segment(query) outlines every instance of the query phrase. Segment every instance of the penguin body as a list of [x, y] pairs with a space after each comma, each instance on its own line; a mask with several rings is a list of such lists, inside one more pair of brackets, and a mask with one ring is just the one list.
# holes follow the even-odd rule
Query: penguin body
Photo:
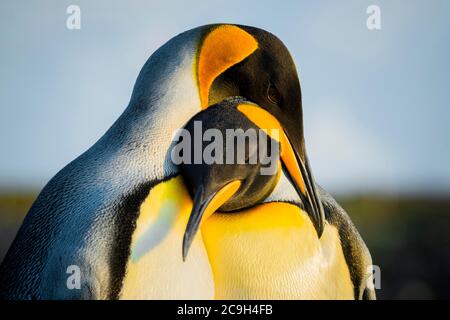
[[[161, 187], [170, 194], [169, 189], [178, 190], [183, 189], [183, 181], [181, 177], [176, 177], [154, 188], [142, 206], [133, 240], [131, 252], [120, 298], [126, 299], [354, 299], [361, 289], [355, 292], [349, 266], [358, 260], [351, 256], [345, 256], [337, 227], [328, 222], [320, 241], [316, 235], [315, 230], [306, 213], [302, 211], [298, 205], [282, 201], [265, 203], [238, 213], [218, 213], [209, 218], [195, 239], [185, 263], [181, 259], [181, 245], [183, 234], [192, 205], [191, 198], [186, 190], [175, 206], [171, 206], [163, 201], [161, 202], [168, 207], [164, 210], [153, 211], [149, 203], [156, 200], [152, 193], [157, 193]], [[164, 215], [174, 215], [172, 224], [168, 223], [167, 234], [150, 236], [164, 218]], [[337, 207], [330, 207], [330, 215], [346, 214]], [[352, 270], [358, 278], [364, 275], [365, 270]], [[332, 219], [347, 221], [345, 216], [339, 216]], [[353, 229], [349, 229], [354, 237], [360, 237]], [[277, 197], [278, 189], [271, 196]], [[152, 238], [145, 240], [145, 233]], [[296, 197], [293, 188], [291, 197]], [[287, 179], [283, 174], [282, 181]]]
[[[366, 265], [371, 263], [367, 249], [343, 210], [317, 187], [312, 176], [304, 145], [300, 86], [293, 61], [281, 41], [269, 33], [252, 27], [229, 25], [207, 25], [180, 34], [158, 49], [146, 62], [137, 79], [129, 105], [121, 116], [96, 144], [60, 171], [44, 188], [31, 208], [0, 268], [0, 297], [8, 299], [228, 299], [291, 298], [348, 298], [375, 297], [366, 288]], [[216, 213], [213, 209], [194, 238], [188, 229], [194, 212], [198, 205], [178, 166], [171, 161], [170, 151], [173, 146], [173, 134], [199, 112], [231, 96], [242, 96], [261, 107], [263, 118], [275, 117], [284, 131], [284, 143], [290, 147], [289, 152], [282, 157], [289, 170], [282, 170], [272, 192], [265, 198], [233, 213]], [[70, 289], [67, 285], [71, 265], [80, 269], [80, 289]], [[190, 253], [185, 257], [185, 237], [190, 239]], [[256, 109], [245, 115], [254, 121], [251, 115]]]

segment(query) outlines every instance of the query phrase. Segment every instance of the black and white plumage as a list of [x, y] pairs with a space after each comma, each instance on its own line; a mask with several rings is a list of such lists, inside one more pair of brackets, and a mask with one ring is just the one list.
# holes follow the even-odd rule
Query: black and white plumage
[[[316, 187], [312, 176], [303, 178], [311, 181], [308, 192], [312, 212], [301, 211], [300, 207], [305, 205], [291, 179], [283, 172], [274, 190], [259, 206], [266, 216], [272, 203], [278, 203], [288, 211], [299, 212], [301, 228], [309, 237], [303, 247], [313, 252], [309, 255], [294, 248], [271, 247], [267, 249], [260, 245], [273, 233], [263, 228], [259, 239], [237, 228], [231, 236], [206, 232], [195, 239], [187, 262], [182, 262], [181, 241], [189, 214], [190, 199], [183, 185], [178, 167], [171, 162], [169, 155], [174, 132], [205, 107], [231, 96], [239, 95], [259, 105], [278, 118], [289, 136], [300, 161], [307, 161], [304, 144], [300, 89], [296, 71], [287, 49], [277, 38], [265, 31], [250, 27], [226, 25], [207, 25], [180, 34], [158, 49], [146, 62], [137, 79], [129, 105], [120, 117], [98, 142], [59, 172], [44, 188], [30, 210], [0, 268], [0, 297], [8, 299], [107, 299], [130, 298], [357, 298], [374, 298], [374, 292], [367, 287], [367, 267], [371, 265], [370, 253], [345, 212], [323, 189]], [[266, 251], [276, 254], [277, 250], [292, 252], [297, 263], [294, 280], [283, 266], [277, 266], [275, 273], [268, 269], [255, 273], [255, 279], [245, 279], [246, 287], [239, 287], [239, 274], [225, 274], [216, 267], [223, 257], [231, 256], [227, 263], [238, 263], [243, 276], [259, 260], [263, 269], [274, 257], [265, 255]], [[222, 49], [233, 52], [222, 63], [230, 63], [209, 82], [206, 93], [198, 69], [206, 39], [218, 29], [221, 37], [217, 43], [225, 43]], [[254, 255], [241, 259], [232, 256], [239, 237], [255, 245]], [[81, 271], [81, 290], [67, 289], [67, 266], [77, 265]], [[237, 36], [257, 42], [257, 47], [240, 56], [235, 54], [242, 44], [233, 43]], [[219, 214], [211, 225], [220, 232], [223, 215]], [[209, 239], [219, 238], [224, 247], [217, 247]], [[275, 275], [283, 279], [274, 285], [269, 281]], [[303, 235], [294, 233], [297, 242], [301, 243]], [[254, 290], [262, 285], [266, 290]], [[208, 62], [215, 57], [207, 56]], [[243, 216], [250, 212], [243, 210]]]

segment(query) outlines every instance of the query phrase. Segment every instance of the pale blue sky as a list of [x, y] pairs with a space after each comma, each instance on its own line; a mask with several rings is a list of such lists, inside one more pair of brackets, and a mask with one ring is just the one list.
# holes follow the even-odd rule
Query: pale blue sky
[[[174, 35], [199, 25], [217, 22], [230, 22], [257, 26], [273, 32], [285, 42], [294, 57], [300, 74], [303, 92], [307, 148], [317, 181], [333, 193], [372, 192], [387, 192], [391, 193], [436, 191], [450, 193], [450, 111], [448, 102], [450, 98], [450, 1], [363, 1], [210, 1], [46, 1], [11, 1], [2, 1], [0, 18], [0, 188], [40, 188], [60, 169], [94, 143], [108, 128], [126, 107], [138, 72], [151, 53]], [[369, 31], [366, 27], [366, 9], [372, 3], [381, 7], [382, 31]], [[81, 7], [82, 30], [71, 31], [66, 28], [66, 7], [74, 3]]]

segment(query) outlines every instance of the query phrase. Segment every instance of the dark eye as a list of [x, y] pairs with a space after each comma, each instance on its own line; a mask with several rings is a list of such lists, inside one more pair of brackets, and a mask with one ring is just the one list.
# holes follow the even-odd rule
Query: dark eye
[[271, 83], [269, 83], [267, 89], [267, 99], [272, 103], [278, 105], [280, 102], [281, 97], [279, 92], [275, 86]]

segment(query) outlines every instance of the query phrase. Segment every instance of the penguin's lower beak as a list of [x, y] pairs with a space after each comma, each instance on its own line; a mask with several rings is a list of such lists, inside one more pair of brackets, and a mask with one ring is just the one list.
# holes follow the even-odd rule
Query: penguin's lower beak
[[[282, 155], [282, 159], [287, 172], [294, 184], [294, 186], [301, 199], [306, 211], [309, 215], [311, 219], [319, 237], [320, 238], [323, 232], [324, 226], [324, 210], [321, 202], [318, 196], [314, 178], [311, 171], [308, 158], [305, 153], [305, 163], [298, 154], [292, 147], [290, 143], [286, 141], [285, 148], [291, 150]], [[288, 140], [287, 136], [285, 140]]]
[[215, 212], [228, 200], [237, 192], [241, 185], [241, 181], [235, 180], [216, 190], [210, 190], [210, 186], [202, 185], [198, 186], [193, 199], [193, 206], [186, 228], [184, 235], [182, 251], [183, 261], [185, 261], [188, 251], [197, 232], [202, 222]]
[[[274, 116], [264, 109], [256, 105], [248, 104], [241, 104], [237, 108], [260, 128], [266, 131], [269, 136], [279, 141], [281, 149], [281, 158], [283, 165], [294, 185], [298, 194], [301, 199], [306, 211], [311, 219], [319, 237], [322, 235], [324, 227], [324, 212], [322, 204], [318, 196], [315, 183], [306, 153], [303, 161], [300, 155], [301, 150], [300, 143], [292, 144], [288, 136], [289, 131], [285, 129], [280, 122]], [[277, 137], [272, 136], [273, 129], [277, 129]]]

